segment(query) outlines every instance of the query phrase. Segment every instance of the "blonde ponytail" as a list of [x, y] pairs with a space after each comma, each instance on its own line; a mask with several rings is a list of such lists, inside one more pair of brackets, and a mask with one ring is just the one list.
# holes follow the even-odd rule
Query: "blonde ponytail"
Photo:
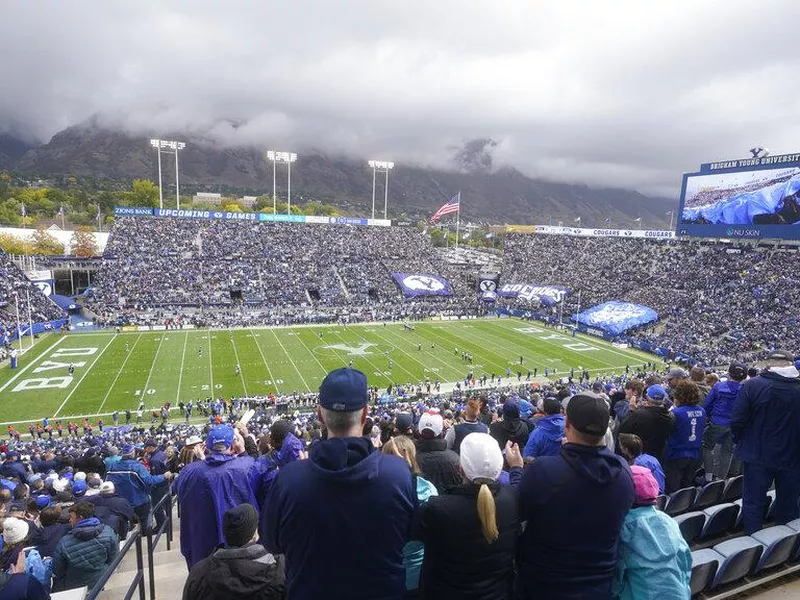
[[484, 537], [490, 544], [494, 542], [498, 539], [499, 535], [496, 522], [496, 508], [494, 498], [489, 487], [485, 484], [481, 484], [478, 494], [477, 503], [478, 515], [480, 519]]

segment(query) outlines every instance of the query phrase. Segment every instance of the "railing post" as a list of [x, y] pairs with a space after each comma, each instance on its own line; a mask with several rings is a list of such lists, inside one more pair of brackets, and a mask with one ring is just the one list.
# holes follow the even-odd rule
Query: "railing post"
[[154, 551], [152, 540], [152, 529], [148, 526], [147, 541], [147, 546], [148, 574], [150, 593], [150, 600], [155, 600], [155, 588], [154, 565], [153, 555]]
[[135, 543], [137, 571], [138, 575], [139, 600], [146, 600], [145, 593], [145, 587], [143, 574], [144, 570], [143, 563], [142, 542], [141, 529], [137, 534], [137, 538]]

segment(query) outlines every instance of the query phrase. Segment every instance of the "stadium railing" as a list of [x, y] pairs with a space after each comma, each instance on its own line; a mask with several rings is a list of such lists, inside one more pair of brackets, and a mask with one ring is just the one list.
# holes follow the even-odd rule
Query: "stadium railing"
[[127, 555], [131, 548], [135, 548], [136, 556], [136, 572], [133, 579], [123, 597], [123, 600], [130, 600], [134, 595], [138, 586], [138, 596], [139, 600], [145, 600], [144, 572], [143, 561], [141, 528], [138, 526], [130, 532], [126, 541], [114, 560], [108, 567], [95, 585], [87, 595], [85, 600], [96, 600], [103, 590], [104, 587], [115, 571]]
[[164, 509], [166, 513], [166, 517], [162, 523], [155, 529], [148, 527], [147, 538], [147, 546], [148, 576], [150, 592], [150, 600], [155, 600], [156, 595], [155, 588], [154, 555], [155, 550], [163, 534], [165, 534], [167, 550], [171, 550], [171, 544], [173, 540], [173, 489], [171, 485], [167, 492], [152, 508], [148, 516], [148, 524], [155, 522], [155, 516], [160, 510]]

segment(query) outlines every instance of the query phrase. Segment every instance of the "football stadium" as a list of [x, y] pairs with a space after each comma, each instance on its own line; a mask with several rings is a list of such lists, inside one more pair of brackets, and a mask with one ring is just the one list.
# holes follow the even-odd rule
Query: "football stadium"
[[[12, 0], [7, 11], [15, 24], [0, 41], [10, 57], [0, 114], [0, 600], [379, 600], [700, 600], [800, 598], [800, 153], [751, 145], [747, 106], [776, 145], [793, 143], [792, 114], [785, 104], [794, 59], [791, 11], [739, 3], [647, 5], [620, 0], [628, 20], [607, 4], [489, 5], [290, 3], [279, 7], [242, 0], [235, 10], [210, 3], [80, 3], [42, 7]], [[763, 30], [784, 64], [742, 48], [761, 47]]]

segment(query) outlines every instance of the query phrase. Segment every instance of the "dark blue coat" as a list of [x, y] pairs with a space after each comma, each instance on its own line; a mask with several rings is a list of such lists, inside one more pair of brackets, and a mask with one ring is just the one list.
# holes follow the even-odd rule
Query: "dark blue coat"
[[50, 596], [40, 582], [34, 577], [25, 573], [12, 574], [0, 573], [0, 600], [49, 600]]
[[207, 557], [225, 541], [222, 531], [222, 518], [226, 511], [242, 503], [256, 504], [248, 479], [248, 474], [254, 462], [251, 457], [239, 457], [229, 454], [211, 453], [204, 460], [192, 463], [183, 468], [177, 480], [177, 494], [181, 512], [180, 527], [181, 551], [187, 561], [189, 569], [197, 562]]
[[354, 600], [400, 600], [405, 592], [403, 549], [409, 535], [412, 516], [418, 503], [412, 476], [407, 464], [400, 458], [378, 453], [367, 438], [338, 438], [317, 442], [311, 446], [309, 460], [295, 461], [280, 470], [268, 494], [264, 543], [269, 551], [286, 555], [287, 597], [297, 600], [308, 600], [338, 596]]
[[766, 370], [759, 376], [749, 380], [744, 383], [735, 404], [730, 424], [733, 439], [736, 444], [735, 456], [745, 462], [750, 462], [776, 469], [800, 469], [800, 378], [788, 378]]
[[709, 422], [718, 425], [729, 427], [734, 405], [743, 384], [732, 380], [716, 383], [712, 388], [705, 400], [704, 405]]
[[17, 460], [8, 460], [0, 466], [0, 474], [4, 477], [14, 477], [24, 484], [27, 480], [27, 472], [24, 464], [23, 464]]
[[564, 445], [559, 455], [538, 458], [525, 470], [518, 488], [520, 500], [519, 512], [521, 521], [528, 521], [517, 547], [518, 599], [556, 598], [568, 600], [610, 598], [612, 581], [616, 566], [618, 541], [622, 524], [634, 498], [632, 477], [628, 466], [622, 459], [601, 446], [594, 447], [569, 443]]

